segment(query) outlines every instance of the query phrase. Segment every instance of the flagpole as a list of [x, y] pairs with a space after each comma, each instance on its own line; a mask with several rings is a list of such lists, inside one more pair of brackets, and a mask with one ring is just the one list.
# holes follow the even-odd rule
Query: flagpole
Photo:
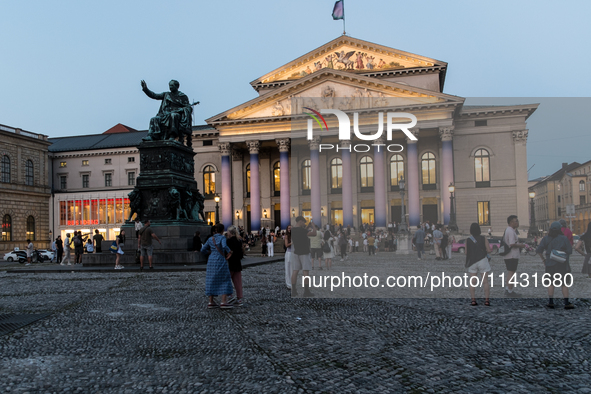
[[346, 35], [345, 20], [344, 4], [344, 0], [341, 1], [343, 1], [342, 5], [343, 3], [343, 35]]

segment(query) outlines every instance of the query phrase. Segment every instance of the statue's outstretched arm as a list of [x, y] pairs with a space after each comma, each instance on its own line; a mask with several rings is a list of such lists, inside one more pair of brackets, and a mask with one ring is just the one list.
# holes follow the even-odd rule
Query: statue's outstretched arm
[[151, 91], [147, 86], [146, 82], [143, 79], [141, 82], [142, 89], [145, 94], [149, 97], [153, 99], [162, 100], [164, 97], [164, 93], [160, 93], [158, 94]]

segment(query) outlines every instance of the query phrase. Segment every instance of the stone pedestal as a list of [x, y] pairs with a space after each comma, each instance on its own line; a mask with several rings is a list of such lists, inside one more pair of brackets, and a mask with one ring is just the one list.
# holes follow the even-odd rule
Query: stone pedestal
[[403, 234], [398, 234], [397, 237], [397, 249], [396, 253], [399, 254], [409, 254], [413, 252], [412, 245], [411, 240], [412, 242], [412, 237], [411, 235]]

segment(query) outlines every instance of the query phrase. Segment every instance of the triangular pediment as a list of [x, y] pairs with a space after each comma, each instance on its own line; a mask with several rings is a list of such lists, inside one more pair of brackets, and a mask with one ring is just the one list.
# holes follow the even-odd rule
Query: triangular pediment
[[437, 60], [346, 36], [342, 36], [266, 74], [252, 82], [253, 86], [300, 79], [309, 75], [327, 68], [339, 70], [357, 74], [372, 73], [383, 71], [400, 70], [415, 68], [446, 67], [447, 63]]
[[[459, 97], [410, 86], [400, 83], [381, 80], [361, 75], [352, 74], [343, 70], [323, 69], [247, 102], [213, 117], [206, 121], [210, 124], [222, 122], [238, 122], [259, 119], [273, 119], [288, 118], [302, 113], [301, 106], [297, 108], [292, 108], [292, 99], [321, 98], [327, 101], [325, 108], [337, 108], [345, 110], [356, 110], [360, 105], [365, 108], [415, 107], [429, 105], [462, 103], [464, 99]], [[310, 104], [304, 106], [317, 106], [311, 102], [315, 100], [310, 100]]]

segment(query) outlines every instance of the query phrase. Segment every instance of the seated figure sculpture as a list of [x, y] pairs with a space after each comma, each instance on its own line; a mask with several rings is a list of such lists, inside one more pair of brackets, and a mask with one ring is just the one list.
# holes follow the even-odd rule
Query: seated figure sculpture
[[179, 82], [172, 79], [169, 83], [170, 92], [155, 93], [148, 89], [146, 82], [142, 79], [141, 83], [142, 89], [147, 96], [153, 99], [162, 101], [157, 115], [150, 120], [149, 131], [147, 136], [142, 139], [145, 141], [168, 140], [177, 140], [182, 144], [186, 135], [187, 137], [187, 146], [191, 147], [191, 136], [192, 130], [191, 121], [192, 107], [187, 96], [178, 90], [180, 86]]

